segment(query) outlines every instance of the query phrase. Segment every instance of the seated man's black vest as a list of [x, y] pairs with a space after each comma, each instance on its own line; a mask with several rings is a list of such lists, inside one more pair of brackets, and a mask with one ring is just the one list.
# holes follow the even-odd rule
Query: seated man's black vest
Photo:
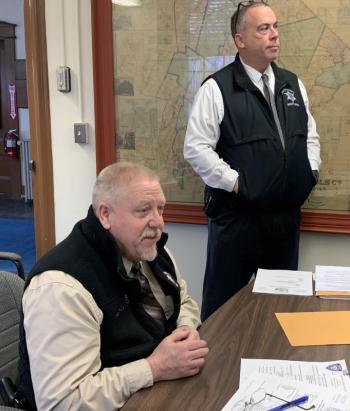
[[307, 151], [308, 117], [296, 75], [271, 63], [275, 76], [275, 101], [284, 138], [285, 149], [282, 145], [270, 106], [261, 92], [250, 80], [237, 54], [235, 61], [209, 77], [215, 80], [221, 92], [224, 105], [224, 116], [220, 126], [220, 136], [216, 149], [219, 156], [235, 170], [239, 172], [239, 186], [238, 195], [223, 190], [207, 187], [206, 190], [219, 202], [246, 210], [265, 211], [280, 210], [298, 208], [304, 203], [316, 182], [312, 172]]
[[[149, 263], [152, 270], [164, 293], [172, 297], [174, 304], [174, 314], [165, 322], [165, 330], [160, 328], [157, 322], [143, 309], [141, 289], [138, 279], [131, 279], [127, 277], [120, 252], [111, 234], [103, 228], [90, 206], [87, 217], [76, 224], [69, 236], [40, 259], [26, 279], [25, 289], [33, 277], [45, 271], [52, 270], [58, 270], [67, 273], [77, 279], [92, 295], [96, 303], [103, 313], [103, 319], [100, 331], [101, 335], [101, 356], [102, 368], [116, 366], [147, 357], [166, 335], [170, 334], [175, 328], [180, 309], [180, 288], [176, 281], [175, 269], [169, 256], [164, 248], [168, 235], [163, 233], [157, 245], [158, 255], [155, 260]], [[30, 372], [30, 368], [23, 324], [23, 313], [20, 328], [19, 389], [27, 398], [34, 410], [35, 402]]]

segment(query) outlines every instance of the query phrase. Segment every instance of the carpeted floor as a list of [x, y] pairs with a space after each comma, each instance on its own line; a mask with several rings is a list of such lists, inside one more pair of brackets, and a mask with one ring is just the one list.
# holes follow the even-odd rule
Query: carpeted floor
[[[34, 223], [33, 219], [7, 218], [0, 218], [0, 251], [14, 252], [18, 254], [22, 257], [22, 262], [26, 273], [30, 271], [35, 262], [35, 250], [34, 227]], [[11, 271], [16, 271], [16, 267], [12, 262], [0, 261], [0, 270]]]

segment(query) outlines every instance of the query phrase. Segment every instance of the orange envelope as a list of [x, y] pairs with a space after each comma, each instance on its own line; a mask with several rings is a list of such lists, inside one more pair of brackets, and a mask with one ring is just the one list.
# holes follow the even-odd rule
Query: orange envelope
[[342, 291], [317, 291], [316, 290], [315, 295], [321, 298], [332, 299], [350, 299], [350, 292]]
[[289, 341], [292, 346], [326, 345], [345, 344], [350, 344], [350, 311], [324, 311], [322, 312], [309, 312], [287, 313], [275, 313], [278, 320]]

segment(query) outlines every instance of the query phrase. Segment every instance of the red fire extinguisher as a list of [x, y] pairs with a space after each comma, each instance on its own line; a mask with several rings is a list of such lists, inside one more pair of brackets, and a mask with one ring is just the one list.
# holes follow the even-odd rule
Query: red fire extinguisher
[[4, 148], [7, 155], [9, 159], [14, 159], [18, 158], [19, 144], [19, 138], [17, 132], [16, 134], [16, 129], [12, 130], [9, 130], [4, 137]]

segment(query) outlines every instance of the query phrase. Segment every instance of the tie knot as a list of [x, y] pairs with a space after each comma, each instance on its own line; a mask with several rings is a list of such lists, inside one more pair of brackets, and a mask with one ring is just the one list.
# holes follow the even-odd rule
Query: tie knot
[[267, 74], [262, 74], [261, 78], [262, 78], [263, 83], [267, 85], [269, 84], [269, 78]]
[[138, 275], [143, 272], [142, 271], [140, 262], [133, 264], [131, 270], [130, 270], [134, 275]]

